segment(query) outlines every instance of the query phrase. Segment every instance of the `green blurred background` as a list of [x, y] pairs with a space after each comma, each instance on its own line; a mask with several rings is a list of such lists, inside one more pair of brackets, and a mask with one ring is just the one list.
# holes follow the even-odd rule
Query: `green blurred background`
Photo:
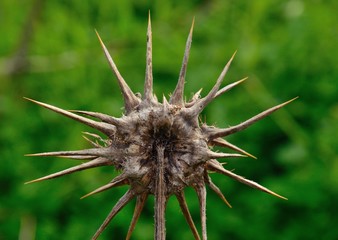
[[[258, 157], [258, 159], [230, 159], [226, 167], [287, 197], [288, 201], [278, 199], [216, 174], [211, 176], [234, 207], [230, 209], [209, 189], [207, 198], [208, 238], [214, 239], [338, 239], [338, 159], [337, 155], [338, 85], [338, 2], [333, 0], [271, 0], [249, 1], [243, 0], [145, 1], [85, 1], [1, 0], [0, 5], [0, 154], [0, 239], [89, 239], [99, 226], [115, 203], [126, 190], [123, 186], [80, 201], [81, 196], [111, 180], [116, 173], [109, 167], [85, 171], [53, 180], [29, 185], [23, 182], [75, 165], [66, 159], [24, 157], [24, 154], [47, 151], [81, 149], [90, 146], [81, 136], [81, 131], [92, 131], [87, 127], [23, 100], [24, 96], [65, 108], [98, 111], [121, 117], [123, 102], [116, 81], [105, 60], [94, 30], [98, 30], [116, 62], [122, 74], [134, 91], [143, 91], [147, 14], [151, 9], [153, 30], [154, 88], [159, 98], [172, 92], [177, 80], [186, 39], [193, 16], [196, 18], [193, 42], [187, 76], [186, 97], [202, 87], [204, 95], [211, 88], [223, 67], [234, 51], [239, 50], [224, 84], [249, 76], [249, 80], [218, 99], [203, 112], [202, 116], [208, 123], [224, 127], [236, 124], [267, 108], [297, 96], [299, 99], [278, 112], [242, 132], [231, 136], [228, 140]], [[167, 212], [167, 239], [194, 239], [174, 197], [169, 202]], [[134, 206], [134, 202], [120, 212], [100, 239], [124, 239], [131, 219]], [[153, 239], [153, 198], [150, 197], [131, 239]], [[200, 229], [198, 203], [193, 190], [186, 189], [188, 204], [199, 230]]]

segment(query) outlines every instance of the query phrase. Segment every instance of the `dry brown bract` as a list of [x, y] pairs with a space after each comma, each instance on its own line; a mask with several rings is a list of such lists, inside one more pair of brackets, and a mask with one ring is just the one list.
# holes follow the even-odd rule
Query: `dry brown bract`
[[[214, 99], [246, 79], [240, 80], [220, 89], [222, 81], [234, 56], [227, 63], [214, 86], [206, 96], [201, 98], [199, 90], [188, 103], [183, 100], [185, 76], [192, 39], [193, 23], [187, 40], [183, 62], [176, 88], [168, 101], [164, 98], [161, 104], [153, 93], [152, 58], [152, 37], [150, 17], [149, 18], [147, 34], [146, 72], [143, 97], [134, 94], [120, 74], [99, 35], [97, 34], [106, 57], [116, 77], [124, 98], [125, 115], [119, 119], [102, 113], [83, 111], [67, 111], [51, 105], [28, 99], [37, 104], [87, 125], [105, 134], [108, 138], [103, 145], [98, 144], [99, 136], [87, 132], [85, 138], [93, 144], [93, 148], [74, 151], [65, 151], [30, 154], [30, 156], [49, 156], [66, 157], [86, 161], [79, 165], [29, 182], [36, 182], [53, 178], [90, 168], [111, 165], [122, 173], [105, 185], [84, 196], [85, 197], [120, 185], [130, 185], [129, 189], [115, 205], [92, 239], [97, 239], [115, 215], [132, 199], [136, 197], [136, 204], [135, 209], [126, 239], [130, 238], [134, 228], [149, 194], [153, 194], [155, 198], [155, 208], [154, 212], [155, 230], [154, 238], [158, 240], [165, 240], [165, 211], [167, 200], [171, 195], [175, 195], [195, 238], [201, 239], [188, 210], [183, 190], [187, 187], [194, 187], [199, 200], [202, 232], [202, 239], [207, 239], [206, 220], [206, 185], [216, 192], [226, 204], [230, 206], [218, 187], [211, 181], [207, 171], [220, 173], [252, 187], [281, 198], [283, 197], [256, 183], [225, 169], [216, 159], [223, 158], [253, 156], [221, 138], [242, 130], [292, 101], [293, 99], [269, 109], [235, 126], [224, 128], [211, 127], [205, 124], [200, 124], [198, 118], [203, 109]], [[213, 152], [209, 146], [219, 146], [229, 148], [240, 154]], [[98, 119], [98, 122], [84, 116]]]

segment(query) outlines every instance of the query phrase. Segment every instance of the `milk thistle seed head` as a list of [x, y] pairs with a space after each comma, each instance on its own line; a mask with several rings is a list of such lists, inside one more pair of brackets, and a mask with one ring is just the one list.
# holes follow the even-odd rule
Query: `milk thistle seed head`
[[[154, 216], [155, 228], [154, 239], [159, 240], [165, 239], [165, 214], [166, 204], [170, 196], [175, 195], [178, 201], [183, 214], [193, 234], [195, 239], [201, 239], [189, 211], [185, 198], [184, 191], [185, 187], [191, 187], [196, 191], [199, 203], [202, 233], [202, 239], [207, 240], [206, 215], [206, 184], [230, 207], [230, 205], [219, 189], [212, 181], [208, 173], [213, 172], [222, 174], [247, 185], [283, 199], [285, 198], [255, 182], [238, 175], [231, 171], [224, 168], [218, 159], [253, 156], [222, 138], [245, 129], [251, 125], [294, 100], [293, 99], [273, 107], [237, 125], [226, 128], [218, 128], [199, 122], [199, 115], [208, 104], [216, 98], [245, 80], [243, 79], [220, 88], [235, 54], [230, 59], [222, 71], [214, 86], [206, 96], [202, 97], [199, 90], [188, 102], [184, 101], [184, 88], [186, 71], [192, 39], [194, 20], [187, 39], [183, 61], [176, 88], [168, 100], [164, 97], [161, 104], [153, 93], [152, 56], [152, 37], [150, 15], [149, 17], [147, 35], [146, 70], [143, 96], [139, 96], [132, 91], [118, 70], [106, 47], [96, 31], [105, 55], [116, 77], [123, 96], [125, 113], [122, 117], [118, 118], [101, 113], [85, 111], [67, 111], [57, 107], [30, 99], [26, 99], [55, 112], [75, 120], [96, 129], [106, 135], [107, 139], [103, 139], [98, 135], [85, 132], [84, 137], [94, 146], [88, 149], [71, 151], [62, 151], [31, 154], [27, 156], [50, 156], [83, 160], [85, 163], [27, 182], [32, 183], [58, 177], [87, 169], [103, 166], [112, 166], [121, 173], [108, 183], [87, 194], [82, 198], [122, 185], [129, 185], [129, 190], [121, 197], [92, 238], [96, 240], [113, 218], [131, 199], [136, 198], [136, 204], [134, 212], [126, 238], [130, 239], [131, 235], [148, 197], [151, 193], [155, 197]], [[212, 151], [211, 146], [219, 146], [234, 150], [239, 153], [224, 153]]]

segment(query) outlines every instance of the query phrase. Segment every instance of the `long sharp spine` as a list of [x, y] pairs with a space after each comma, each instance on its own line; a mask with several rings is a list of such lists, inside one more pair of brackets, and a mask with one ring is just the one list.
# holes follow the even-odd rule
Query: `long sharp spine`
[[125, 123], [123, 120], [113, 117], [109, 115], [96, 112], [85, 111], [79, 110], [70, 110], [70, 112], [72, 112], [85, 115], [99, 119], [103, 122], [111, 124], [117, 127], [120, 127], [125, 125]]
[[50, 157], [54, 156], [55, 157], [66, 157], [71, 156], [69, 157], [75, 156], [94, 157], [94, 156], [98, 157], [99, 156], [104, 157], [108, 155], [110, 151], [106, 148], [92, 148], [88, 149], [79, 150], [71, 151], [62, 151], [48, 152], [31, 154], [27, 154], [24, 156], [35, 156]]
[[113, 179], [112, 181], [105, 185], [100, 187], [93, 191], [81, 197], [81, 199], [83, 199], [90, 196], [106, 190], [115, 187], [125, 185], [129, 182], [124, 174], [121, 174]]
[[96, 240], [99, 236], [104, 230], [108, 225], [109, 223], [122, 208], [134, 197], [134, 193], [130, 190], [128, 190], [120, 199], [113, 208], [104, 221], [100, 227], [92, 238], [92, 240]]
[[133, 231], [135, 227], [140, 215], [142, 211], [148, 196], [148, 194], [146, 193], [142, 193], [142, 194], [137, 196], [136, 204], [134, 212], [131, 223], [130, 224], [127, 235], [126, 240], [129, 240], [131, 237]]
[[194, 20], [196, 19], [193, 19], [191, 28], [189, 33], [188, 38], [186, 42], [186, 46], [183, 59], [182, 66], [180, 71], [179, 78], [177, 85], [170, 99], [170, 104], [181, 106], [183, 106], [183, 101], [184, 89], [185, 79], [188, 61], [189, 59], [190, 51], [192, 40], [193, 29], [194, 25]]
[[262, 191], [277, 197], [287, 200], [288, 199], [276, 193], [257, 183], [251, 180], [249, 180], [230, 171], [223, 168], [220, 163], [215, 160], [211, 160], [207, 162], [207, 168], [212, 171], [215, 171], [222, 174], [230, 177], [236, 180], [253, 188], [255, 188]]
[[232, 208], [232, 207], [225, 197], [224, 196], [220, 190], [212, 181], [210, 177], [208, 177], [208, 179], [207, 183], [210, 187], [224, 202], [231, 208]]
[[268, 109], [247, 120], [242, 123], [235, 126], [223, 129], [219, 129], [210, 134], [209, 139], [212, 139], [220, 137], [224, 137], [237, 132], [245, 129], [250, 126], [254, 123], [264, 118], [272, 113], [277, 110], [281, 108], [290, 103], [298, 98], [299, 97], [297, 97], [278, 105]]
[[114, 73], [117, 79], [124, 98], [125, 104], [125, 109], [128, 114], [131, 111], [138, 105], [140, 101], [132, 91], [118, 70], [113, 60], [106, 47], [97, 31], [95, 31], [105, 55], [108, 61], [110, 66]]
[[185, 199], [184, 192], [182, 191], [178, 193], [176, 193], [176, 196], [178, 200], [180, 207], [184, 216], [185, 217], [188, 224], [196, 240], [200, 240], [200, 237], [197, 230], [193, 220], [192, 218], [189, 210]]
[[228, 85], [217, 91], [217, 92], [214, 98], [216, 98], [224, 93], [228, 91], [234, 87], [248, 79], [248, 77], [246, 77], [242, 79]]
[[240, 148], [235, 145], [232, 144], [225, 140], [221, 138], [216, 138], [211, 141], [211, 143], [215, 145], [229, 148], [243, 154], [252, 158], [257, 159], [256, 157]]
[[235, 56], [236, 52], [232, 55], [232, 56], [228, 62], [225, 66], [217, 80], [216, 84], [214, 86], [210, 91], [207, 96], [206, 96], [198, 101], [195, 105], [191, 107], [190, 114], [193, 116], [198, 116], [207, 105], [214, 99], [225, 76], [229, 68], [232, 61]]
[[148, 20], [147, 39], [146, 61], [146, 71], [144, 89], [144, 99], [149, 102], [154, 101], [153, 94], [153, 82], [152, 63], [152, 37], [151, 22], [150, 11], [149, 13]]
[[109, 160], [102, 158], [97, 158], [97, 159], [72, 167], [58, 172], [53, 174], [48, 175], [44, 177], [39, 178], [25, 183], [26, 184], [42, 181], [49, 179], [56, 178], [65, 175], [91, 168], [97, 167], [99, 166], [110, 165]]
[[30, 101], [39, 105], [55, 112], [61, 114], [70, 118], [74, 120], [78, 121], [87, 125], [100, 131], [108, 136], [114, 134], [115, 130], [112, 126], [106, 123], [102, 122], [97, 122], [93, 120], [77, 115], [73, 113], [54, 106], [31, 99], [25, 97], [25, 99]]

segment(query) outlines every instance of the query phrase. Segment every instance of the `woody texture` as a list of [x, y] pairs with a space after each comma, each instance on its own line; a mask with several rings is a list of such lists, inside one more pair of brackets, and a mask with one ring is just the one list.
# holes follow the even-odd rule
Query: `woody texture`
[[[234, 126], [223, 128], [208, 125], [199, 120], [200, 113], [215, 99], [245, 80], [243, 79], [222, 87], [222, 82], [227, 72], [235, 54], [230, 59], [221, 72], [214, 86], [205, 96], [201, 96], [201, 90], [195, 93], [190, 100], [185, 101], [184, 90], [186, 72], [192, 39], [194, 20], [187, 39], [183, 60], [176, 87], [168, 99], [158, 100], [153, 91], [152, 58], [152, 36], [150, 16], [149, 17], [147, 36], [146, 63], [144, 90], [142, 96], [134, 93], [121, 75], [106, 47], [97, 32], [98, 38], [110, 66], [117, 79], [124, 101], [124, 113], [122, 117], [118, 118], [102, 113], [77, 110], [68, 111], [51, 105], [26, 98], [34, 103], [82, 123], [103, 133], [107, 137], [103, 138], [96, 134], [85, 132], [84, 137], [93, 145], [89, 149], [28, 154], [28, 156], [46, 156], [67, 158], [80, 160], [82, 164], [27, 182], [32, 183], [62, 176], [87, 169], [105, 166], [110, 166], [117, 170], [120, 174], [109, 182], [84, 196], [85, 197], [123, 185], [128, 185], [129, 189], [117, 202], [91, 239], [97, 239], [117, 213], [135, 197], [136, 203], [126, 239], [130, 239], [138, 219], [149, 195], [154, 195], [154, 240], [164, 240], [166, 236], [165, 223], [165, 215], [166, 203], [171, 196], [175, 196], [195, 239], [207, 240], [206, 213], [206, 186], [217, 194], [225, 203], [231, 207], [219, 188], [212, 180], [208, 173], [219, 173], [249, 186], [283, 199], [284, 197], [223, 167], [227, 158], [250, 157], [256, 158], [223, 138], [243, 130], [294, 100], [290, 100], [264, 111], [253, 117]], [[189, 186], [196, 191], [199, 203], [201, 227], [201, 235], [197, 230], [186, 203], [184, 191]], [[211, 149], [215, 146], [223, 147], [238, 153], [218, 152]]]

